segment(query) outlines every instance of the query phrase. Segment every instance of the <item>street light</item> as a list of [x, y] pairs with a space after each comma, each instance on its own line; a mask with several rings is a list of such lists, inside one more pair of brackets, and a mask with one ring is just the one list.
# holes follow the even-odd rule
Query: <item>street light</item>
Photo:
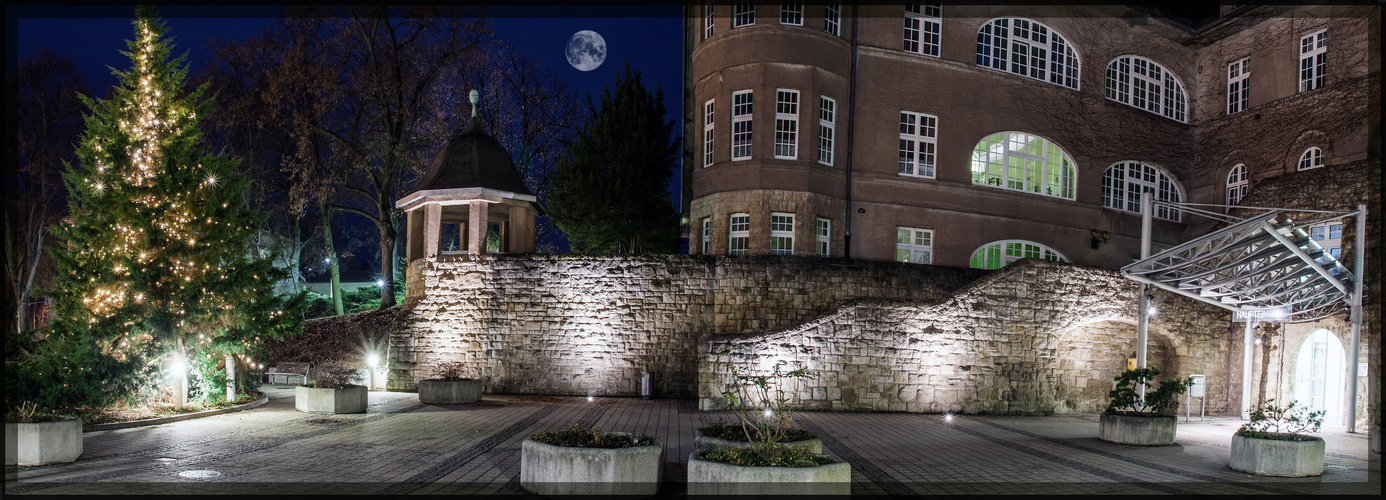
[[186, 378], [188, 367], [186, 359], [179, 353], [175, 353], [170, 358], [168, 368], [176, 383], [176, 395], [175, 400], [177, 409], [181, 409], [186, 405], [187, 382]]
[[369, 385], [368, 390], [373, 390], [377, 385], [374, 383], [376, 368], [380, 363], [380, 356], [376, 353], [369, 353], [367, 357], [367, 363], [369, 367]]

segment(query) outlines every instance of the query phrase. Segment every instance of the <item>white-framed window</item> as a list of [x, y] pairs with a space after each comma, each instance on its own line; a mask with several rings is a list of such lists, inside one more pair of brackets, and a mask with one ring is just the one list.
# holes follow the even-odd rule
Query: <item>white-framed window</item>
[[1022, 258], [1032, 258], [1060, 262], [1070, 262], [1067, 258], [1057, 251], [1044, 245], [1024, 240], [1000, 240], [983, 245], [974, 251], [970, 259], [970, 267], [974, 268], [991, 270], [998, 269]]
[[713, 148], [714, 144], [714, 131], [715, 115], [714, 111], [715, 105], [715, 99], [711, 99], [705, 102], [704, 111], [705, 116], [704, 120], [703, 135], [703, 166], [706, 167], [712, 165], [714, 160]]
[[1321, 149], [1317, 147], [1310, 147], [1302, 153], [1298, 161], [1298, 170], [1305, 170], [1322, 167], [1323, 165], [1323, 154]]
[[1076, 195], [1076, 170], [1072, 158], [1058, 146], [1039, 136], [1021, 132], [1001, 132], [984, 137], [974, 149], [971, 162], [972, 184], [1036, 193], [1074, 200]]
[[749, 214], [743, 213], [732, 214], [729, 218], [729, 242], [728, 255], [743, 255], [748, 252], [749, 244], [749, 222], [750, 218]]
[[799, 92], [794, 90], [777, 89], [775, 130], [774, 135], [774, 157], [780, 159], [795, 159], [797, 155], [797, 132], [799, 101]]
[[1325, 83], [1326, 47], [1326, 29], [1303, 36], [1300, 42], [1299, 58], [1300, 62], [1299, 91], [1302, 92], [1321, 88]]
[[930, 264], [932, 251], [932, 230], [903, 227], [897, 227], [896, 261], [923, 264]]
[[1106, 98], [1145, 110], [1181, 122], [1186, 122], [1187, 98], [1182, 83], [1163, 65], [1142, 57], [1126, 55], [1116, 58], [1107, 66], [1106, 79]]
[[755, 24], [755, 4], [751, 1], [738, 1], [733, 4], [733, 22], [732, 27], [736, 28]]
[[770, 253], [773, 255], [792, 255], [794, 243], [794, 214], [788, 213], [771, 212], [770, 217]]
[[749, 159], [751, 155], [752, 135], [752, 116], [753, 94], [751, 90], [733, 92], [732, 127], [732, 152], [731, 157], [732, 161]]
[[818, 162], [832, 167], [834, 153], [835, 131], [836, 101], [831, 98], [820, 96], [819, 130], [818, 153]]
[[1227, 83], [1227, 115], [1233, 114], [1247, 109], [1249, 102], [1249, 68], [1250, 56], [1228, 64]]
[[706, 40], [711, 38], [714, 33], [714, 3], [710, 1], [704, 4], [703, 15], [704, 19], [703, 34], [703, 39]]
[[935, 178], [935, 153], [937, 137], [937, 116], [901, 111], [899, 126], [900, 135], [899, 146], [898, 174], [928, 178]]
[[706, 217], [701, 220], [701, 254], [706, 255], [711, 254], [712, 250], [712, 230], [711, 217]]
[[1245, 196], [1249, 185], [1245, 164], [1238, 164], [1229, 171], [1226, 184], [1226, 204], [1231, 205], [1237, 205]]
[[821, 218], [816, 218], [816, 251], [819, 256], [830, 256], [830, 250], [831, 219]]
[[1025, 18], [999, 18], [984, 24], [977, 34], [977, 65], [997, 70], [1009, 72], [1074, 89], [1079, 90], [1080, 60], [1072, 46], [1059, 34], [1045, 25]]
[[[1182, 202], [1182, 189], [1174, 178], [1158, 167], [1135, 161], [1123, 161], [1115, 164], [1108, 168], [1103, 177], [1103, 206], [1140, 214], [1141, 196], [1145, 193], [1154, 193], [1158, 201], [1175, 203]], [[1175, 221], [1180, 221], [1180, 210], [1166, 205], [1155, 205], [1154, 217]]]
[[903, 51], [938, 57], [939, 51], [941, 20], [941, 2], [936, 0], [925, 0], [921, 1], [905, 1]]
[[825, 7], [824, 30], [835, 36], [840, 36], [841, 12], [841, 5], [839, 1], [834, 0], [826, 3]]
[[785, 1], [782, 4], [780, 16], [780, 23], [788, 25], [803, 25], [803, 18], [804, 2], [800, 1], [799, 2]]

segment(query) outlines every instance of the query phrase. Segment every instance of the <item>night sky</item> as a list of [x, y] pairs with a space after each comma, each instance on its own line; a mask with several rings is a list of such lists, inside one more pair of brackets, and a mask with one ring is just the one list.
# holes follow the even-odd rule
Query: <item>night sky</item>
[[[581, 97], [585, 90], [596, 101], [604, 86], [612, 84], [626, 60], [641, 73], [644, 84], [653, 89], [657, 84], [664, 92], [667, 119], [676, 121], [675, 134], [681, 131], [682, 24], [678, 5], [656, 6], [485, 6], [487, 16], [492, 19], [493, 39], [505, 41], [549, 67], [559, 78], [566, 78]], [[118, 52], [126, 49], [125, 41], [133, 36], [134, 6], [6, 6], [6, 72], [13, 72], [19, 58], [33, 56], [40, 48], [48, 48], [61, 57], [72, 57], [87, 86], [99, 97], [105, 97], [108, 88], [116, 83], [107, 66], [128, 70], [129, 60]], [[176, 56], [188, 51], [190, 74], [199, 72], [206, 63], [204, 46], [215, 37], [240, 41], [262, 31], [284, 12], [280, 6], [217, 7], [161, 6], [157, 9], [169, 26]], [[568, 39], [579, 30], [594, 30], [605, 39], [608, 49], [606, 61], [594, 71], [582, 72], [569, 65], [563, 53]], [[670, 202], [678, 208], [679, 175], [671, 175]]]

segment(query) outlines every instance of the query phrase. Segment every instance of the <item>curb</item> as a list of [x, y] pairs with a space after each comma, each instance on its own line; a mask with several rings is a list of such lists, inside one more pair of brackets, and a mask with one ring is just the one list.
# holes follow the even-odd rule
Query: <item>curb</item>
[[172, 416], [113, 423], [83, 425], [83, 432], [102, 431], [161, 424], [229, 413], [256, 408], [268, 402], [269, 398], [268, 394], [263, 394], [261, 398], [246, 404], [225, 408]]

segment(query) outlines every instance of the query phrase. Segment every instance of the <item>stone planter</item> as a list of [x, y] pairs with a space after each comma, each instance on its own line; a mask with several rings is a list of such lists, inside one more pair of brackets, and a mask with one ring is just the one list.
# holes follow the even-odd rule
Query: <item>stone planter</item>
[[849, 495], [851, 491], [851, 466], [846, 461], [813, 467], [740, 466], [696, 459], [698, 451], [690, 455], [688, 464], [687, 491], [689, 495], [739, 495], [743, 494], [784, 496], [799, 495]]
[[367, 405], [367, 388], [363, 386], [354, 386], [339, 388], [321, 388], [298, 386], [295, 390], [295, 407], [297, 411], [312, 413], [365, 413]]
[[420, 402], [428, 404], [458, 404], [475, 403], [480, 399], [480, 386], [479, 381], [474, 379], [458, 380], [441, 380], [431, 379], [419, 381], [418, 390]]
[[1310, 436], [1302, 436], [1302, 440], [1265, 439], [1233, 435], [1229, 466], [1234, 470], [1264, 476], [1292, 477], [1315, 476], [1322, 475], [1324, 469], [1325, 443], [1322, 438]]
[[19, 423], [5, 423], [5, 464], [27, 466], [67, 462], [75, 461], [83, 452], [82, 421], [78, 416], [66, 420], [51, 422]]
[[[740, 441], [726, 440], [707, 436], [699, 430], [695, 430], [695, 449], [702, 450], [726, 447], [750, 447], [751, 443]], [[815, 438], [813, 439], [779, 443], [791, 449], [801, 450], [816, 454], [822, 454], [822, 443], [820, 439]]]
[[1164, 446], [1174, 444], [1177, 427], [1177, 417], [1169, 415], [1139, 416], [1120, 414], [1101, 413], [1099, 427], [1099, 439], [1103, 441], [1120, 444], [1146, 446]]
[[[639, 495], [652, 496], [658, 492], [663, 470], [663, 444], [656, 438], [650, 445], [621, 448], [591, 448], [555, 446], [526, 438], [521, 445], [521, 486], [527, 490], [544, 496], [571, 495]], [[628, 435], [624, 433], [609, 434]]]

